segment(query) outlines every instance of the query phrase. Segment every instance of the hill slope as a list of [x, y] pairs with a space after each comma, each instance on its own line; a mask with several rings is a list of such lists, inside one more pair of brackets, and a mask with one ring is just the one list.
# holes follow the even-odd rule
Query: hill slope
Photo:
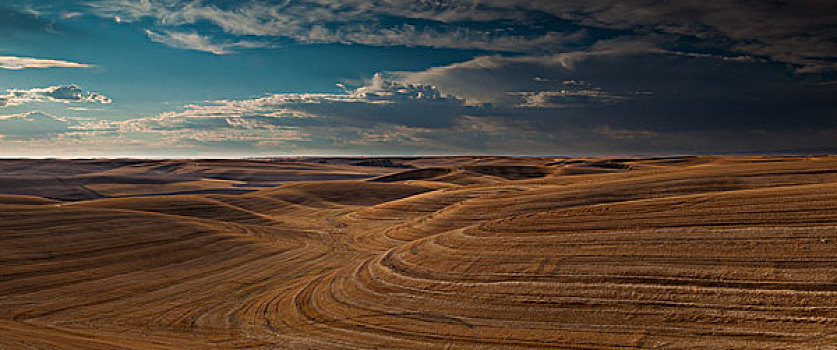
[[[119, 174], [122, 185], [136, 175], [167, 184], [156, 194], [146, 180], [138, 188], [120, 187], [121, 198], [95, 198], [85, 195], [68, 202], [11, 193], [0, 198], [0, 348], [79, 349], [179, 349], [212, 348], [352, 349], [401, 348], [425, 349], [542, 348], [604, 349], [627, 348], [835, 348], [837, 320], [837, 158], [704, 157], [605, 160], [591, 159], [568, 160], [458, 157], [400, 160], [420, 170], [384, 169], [335, 165], [336, 180], [327, 176], [329, 165], [237, 164], [232, 161], [187, 166], [182, 162], [103, 164], [82, 163], [88, 178]], [[248, 192], [170, 194], [173, 183], [219, 177], [248, 184]], [[58, 165], [39, 163], [37, 177], [52, 172], [74, 167], [64, 161]], [[17, 176], [25, 176], [27, 168], [17, 163]]]

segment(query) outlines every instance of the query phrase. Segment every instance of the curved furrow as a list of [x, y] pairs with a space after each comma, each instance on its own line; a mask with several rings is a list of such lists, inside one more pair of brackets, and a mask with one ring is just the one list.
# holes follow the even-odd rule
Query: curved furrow
[[[556, 212], [497, 221], [460, 230], [446, 232], [400, 246], [367, 265], [368, 276], [358, 274], [333, 279], [345, 296], [321, 287], [311, 301], [334, 300], [331, 315], [399, 310], [400, 315], [426, 315], [473, 324], [488, 320], [502, 329], [517, 329], [528, 334], [539, 327], [519, 320], [538, 320], [544, 328], [558, 332], [563, 326], [589, 332], [621, 328], [633, 324], [668, 324], [654, 331], [657, 338], [669, 333], [711, 334], [731, 342], [742, 337], [762, 340], [766, 346], [775, 342], [792, 344], [826, 332], [837, 324], [837, 291], [832, 274], [837, 268], [830, 240], [837, 240], [835, 226], [796, 226], [814, 221], [837, 223], [837, 195], [829, 185], [769, 189], [770, 195], [754, 195], [749, 192], [712, 196], [680, 220], [692, 225], [672, 225], [678, 207], [655, 203], [656, 210], [644, 210], [656, 200], [612, 204], [608, 215], [619, 218], [617, 209], [625, 211], [625, 220], [635, 220], [628, 226], [617, 220], [607, 222], [620, 232], [608, 235], [608, 224], [590, 227], [576, 225], [601, 214], [597, 211], [567, 215]], [[728, 223], [728, 215], [746, 223], [749, 217], [760, 230], [739, 230], [740, 225]], [[625, 231], [626, 227], [690, 227], [682, 229]], [[768, 236], [767, 240], [735, 238], [755, 232]], [[731, 201], [739, 204], [719, 215], [714, 208], [722, 207]], [[711, 323], [723, 322], [724, 330], [713, 329]], [[601, 286], [607, 286], [607, 293], [594, 297]], [[399, 329], [413, 324], [408, 320], [400, 321]], [[797, 204], [792, 211], [782, 205], [788, 202]], [[616, 236], [620, 242], [609, 242], [607, 238]], [[630, 245], [625, 244], [626, 235], [631, 237]], [[814, 201], [809, 193], [819, 193]], [[538, 220], [539, 215], [553, 220]], [[560, 245], [569, 240], [576, 244]], [[353, 285], [355, 294], [347, 293]]]
[[[414, 182], [324, 181], [313, 183], [292, 183], [241, 195], [185, 195], [138, 197], [66, 203], [3, 199], [0, 209], [0, 348], [97, 348], [172, 349], [195, 348], [368, 349], [495, 349], [755, 348], [828, 348], [837, 342], [837, 160], [830, 158], [772, 160], [716, 157], [679, 160], [620, 160], [631, 168], [587, 174], [571, 171], [574, 163], [548, 168], [532, 163], [547, 176], [527, 179], [472, 178], [461, 185], [435, 184], [436, 178]], [[510, 170], [486, 161], [488, 176]]]

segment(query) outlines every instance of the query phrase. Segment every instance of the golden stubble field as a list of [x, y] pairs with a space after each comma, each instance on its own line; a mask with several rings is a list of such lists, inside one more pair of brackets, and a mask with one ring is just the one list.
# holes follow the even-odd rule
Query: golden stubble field
[[0, 160], [0, 269], [0, 349], [434, 349], [537, 348], [592, 349], [663, 348], [837, 349], [837, 157], [691, 157], [644, 159], [452, 158], [393, 159], [391, 163], [357, 165], [342, 159], [286, 161]]

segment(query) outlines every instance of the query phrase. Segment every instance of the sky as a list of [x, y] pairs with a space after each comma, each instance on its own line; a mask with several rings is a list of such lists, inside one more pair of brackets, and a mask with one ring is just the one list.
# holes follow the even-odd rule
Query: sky
[[347, 155], [490, 155], [607, 156], [694, 154], [837, 152], [837, 3], [830, 0], [763, 1], [725, 0], [707, 1], [523, 0], [419, 1], [391, 0], [225, 1], [217, 0], [18, 0], [0, 2], [0, 157], [242, 157]]

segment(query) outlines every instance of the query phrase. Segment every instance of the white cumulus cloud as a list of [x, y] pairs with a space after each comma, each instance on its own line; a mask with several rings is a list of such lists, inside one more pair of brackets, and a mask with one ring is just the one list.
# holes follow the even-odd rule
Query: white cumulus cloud
[[64, 103], [85, 102], [108, 104], [112, 102], [110, 98], [95, 92], [85, 92], [77, 85], [72, 84], [68, 85], [51, 86], [43, 88], [21, 89], [8, 89], [6, 95], [0, 95], [0, 107], [9, 106], [16, 106], [27, 103], [48, 101]]

